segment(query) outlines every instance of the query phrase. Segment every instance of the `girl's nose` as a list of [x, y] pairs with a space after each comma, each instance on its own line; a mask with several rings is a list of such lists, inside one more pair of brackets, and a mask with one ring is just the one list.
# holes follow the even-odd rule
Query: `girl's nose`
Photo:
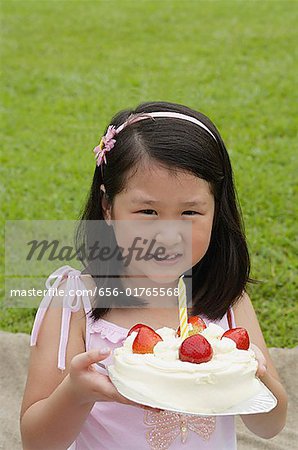
[[166, 226], [164, 226], [163, 229], [160, 229], [155, 238], [157, 244], [163, 245], [166, 249], [171, 249], [178, 245], [183, 241], [182, 236], [181, 230], [177, 227], [170, 225]]

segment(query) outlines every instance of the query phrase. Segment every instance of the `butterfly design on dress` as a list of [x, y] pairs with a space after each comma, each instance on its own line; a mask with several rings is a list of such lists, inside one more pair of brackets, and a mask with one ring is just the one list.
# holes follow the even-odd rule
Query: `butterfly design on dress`
[[172, 412], [170, 411], [163, 410], [159, 411], [146, 411], [144, 415], [144, 424], [153, 427], [146, 433], [146, 438], [152, 450], [164, 450], [168, 449], [176, 438], [181, 434], [181, 442], [185, 443], [187, 439], [188, 431], [192, 431], [198, 434], [203, 440], [208, 440], [215, 429], [216, 423], [216, 418], [212, 416], [205, 417], [201, 416], [194, 416]]

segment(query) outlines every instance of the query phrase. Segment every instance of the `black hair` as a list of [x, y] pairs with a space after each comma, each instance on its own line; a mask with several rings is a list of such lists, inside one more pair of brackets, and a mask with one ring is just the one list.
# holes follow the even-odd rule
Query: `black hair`
[[[240, 209], [234, 185], [231, 163], [224, 143], [217, 129], [210, 119], [201, 113], [183, 105], [166, 102], [145, 102], [135, 108], [123, 110], [113, 117], [109, 125], [113, 124], [117, 128], [127, 120], [131, 114], [165, 111], [177, 112], [196, 118], [208, 127], [215, 137], [216, 141], [208, 132], [199, 126], [188, 121], [174, 118], [159, 118], [143, 120], [129, 125], [118, 134], [113, 150], [106, 153], [107, 165], [96, 166], [90, 191], [86, 204], [81, 212], [76, 235], [76, 245], [78, 249], [88, 245], [88, 221], [104, 220], [100, 185], [104, 184], [108, 201], [112, 204], [117, 194], [124, 190], [127, 180], [144, 161], [153, 161], [170, 170], [185, 171], [207, 181], [211, 188], [215, 201], [215, 211], [212, 232], [209, 246], [205, 255], [192, 269], [192, 314], [204, 314], [211, 320], [219, 320], [240, 297], [249, 281], [250, 263], [249, 256]], [[95, 274], [100, 272], [97, 262], [81, 257], [85, 268], [82, 273]], [[94, 320], [101, 318], [109, 311], [109, 306], [92, 309], [92, 316]], [[142, 305], [140, 299], [132, 297], [127, 300], [129, 305]], [[114, 298], [115, 306], [123, 301], [123, 297], [119, 296]], [[102, 280], [93, 277], [98, 288], [102, 287]]]

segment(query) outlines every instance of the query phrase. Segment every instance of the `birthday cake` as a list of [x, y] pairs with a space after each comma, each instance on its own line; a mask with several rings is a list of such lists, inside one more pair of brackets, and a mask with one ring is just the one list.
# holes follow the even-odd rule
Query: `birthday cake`
[[180, 335], [180, 328], [176, 330], [166, 327], [155, 330], [141, 323], [132, 327], [122, 346], [114, 350], [113, 357], [113, 364], [109, 366], [109, 375], [112, 381], [121, 394], [140, 403], [154, 405], [162, 409], [167, 409], [193, 413], [211, 414], [224, 412], [257, 394], [260, 388], [260, 382], [255, 376], [257, 369], [257, 362], [253, 351], [249, 349], [249, 338], [246, 330], [242, 328], [234, 328], [225, 332], [223, 328], [213, 323], [206, 326], [202, 319], [197, 316], [192, 316], [189, 320], [189, 331], [187, 337], [183, 339]]

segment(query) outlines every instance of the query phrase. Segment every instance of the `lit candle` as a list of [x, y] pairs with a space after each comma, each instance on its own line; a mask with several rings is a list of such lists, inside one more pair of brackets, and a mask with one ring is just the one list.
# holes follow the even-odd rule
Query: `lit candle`
[[184, 339], [188, 337], [188, 319], [187, 310], [186, 293], [186, 289], [185, 284], [183, 280], [183, 276], [181, 276], [179, 280], [178, 286], [179, 290], [179, 311], [180, 329], [180, 333], [182, 338]]

